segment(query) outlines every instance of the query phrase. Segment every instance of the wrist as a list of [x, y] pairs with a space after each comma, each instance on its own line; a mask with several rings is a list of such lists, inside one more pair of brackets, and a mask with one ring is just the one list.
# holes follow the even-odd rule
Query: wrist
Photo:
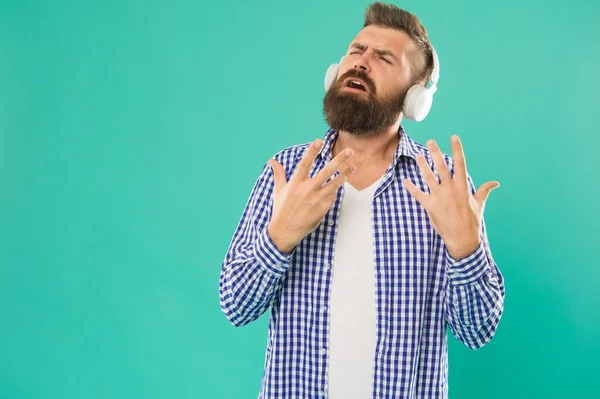
[[450, 245], [449, 247], [447, 244], [447, 251], [451, 258], [455, 259], [457, 261], [467, 257], [472, 254], [476, 251], [480, 244], [480, 240], [479, 238], [475, 241], [473, 241], [468, 244], [459, 246]]
[[269, 236], [277, 248], [284, 254], [289, 255], [297, 244], [285, 239], [283, 234], [280, 233], [276, 226], [270, 223], [267, 228], [267, 232]]

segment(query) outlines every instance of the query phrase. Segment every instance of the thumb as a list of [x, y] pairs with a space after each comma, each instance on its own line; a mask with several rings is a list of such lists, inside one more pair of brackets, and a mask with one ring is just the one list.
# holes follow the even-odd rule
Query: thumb
[[277, 160], [273, 159], [269, 159], [268, 163], [271, 167], [274, 177], [274, 192], [279, 193], [287, 183], [286, 178], [285, 171], [283, 167]]
[[481, 185], [480, 187], [477, 191], [475, 195], [475, 197], [481, 204], [485, 204], [488, 198], [491, 191], [499, 187], [500, 183], [496, 181], [497, 182], [487, 182]]

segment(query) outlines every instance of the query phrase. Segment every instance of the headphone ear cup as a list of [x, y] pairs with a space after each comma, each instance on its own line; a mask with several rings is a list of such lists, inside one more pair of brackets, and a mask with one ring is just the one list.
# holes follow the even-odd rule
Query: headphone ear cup
[[417, 84], [410, 87], [405, 98], [403, 106], [403, 114], [408, 118], [417, 122], [422, 121], [428, 114], [432, 104], [433, 97], [430, 91], [422, 85]]
[[327, 91], [332, 86], [336, 79], [338, 74], [339, 69], [339, 65], [340, 64], [336, 63], [330, 65], [326, 73], [325, 79], [324, 82], [325, 90]]

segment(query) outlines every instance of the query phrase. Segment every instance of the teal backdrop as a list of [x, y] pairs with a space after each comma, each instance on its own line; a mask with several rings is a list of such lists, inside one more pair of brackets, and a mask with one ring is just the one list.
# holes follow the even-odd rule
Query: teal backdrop
[[[256, 398], [263, 370], [268, 314], [242, 329], [231, 326], [219, 308], [218, 281], [221, 263], [251, 189], [264, 163], [278, 150], [324, 136], [326, 128], [322, 115], [323, 77], [329, 63], [338, 61], [361, 26], [367, 0], [245, 1], [70, 1], [0, 0], [0, 399], [134, 398]], [[600, 210], [598, 174], [600, 63], [600, 1], [413, 1], [395, 2], [421, 17], [439, 54], [442, 74], [431, 115], [421, 123], [405, 122], [406, 131], [419, 143], [434, 137], [448, 153], [450, 134], [459, 134], [464, 144], [469, 170], [477, 186], [488, 180], [500, 180], [501, 187], [491, 193], [485, 212], [492, 252], [506, 280], [505, 312], [493, 342], [474, 352], [450, 338], [449, 382], [450, 398], [596, 398], [600, 351]]]

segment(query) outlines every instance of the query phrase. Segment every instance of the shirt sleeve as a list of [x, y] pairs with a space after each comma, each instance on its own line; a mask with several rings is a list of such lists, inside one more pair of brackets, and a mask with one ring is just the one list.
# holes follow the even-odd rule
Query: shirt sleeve
[[[493, 338], [503, 312], [505, 292], [504, 279], [492, 256], [486, 230], [485, 220], [482, 220], [482, 226], [480, 234], [480, 243], [476, 250], [465, 258], [458, 260], [453, 259], [449, 254], [446, 247], [444, 252], [448, 280], [446, 298], [446, 320], [452, 332], [463, 344], [472, 349], [477, 349], [483, 346]], [[468, 179], [472, 194], [476, 193], [470, 175]]]
[[221, 268], [219, 284], [220, 304], [222, 310], [229, 321], [235, 326], [243, 326], [255, 320], [267, 310], [280, 291], [295, 250], [288, 254], [283, 253], [276, 247], [267, 231], [268, 224], [271, 218], [272, 202], [272, 195], [274, 186], [273, 173], [269, 165], [265, 164], [252, 190], [223, 261]]

